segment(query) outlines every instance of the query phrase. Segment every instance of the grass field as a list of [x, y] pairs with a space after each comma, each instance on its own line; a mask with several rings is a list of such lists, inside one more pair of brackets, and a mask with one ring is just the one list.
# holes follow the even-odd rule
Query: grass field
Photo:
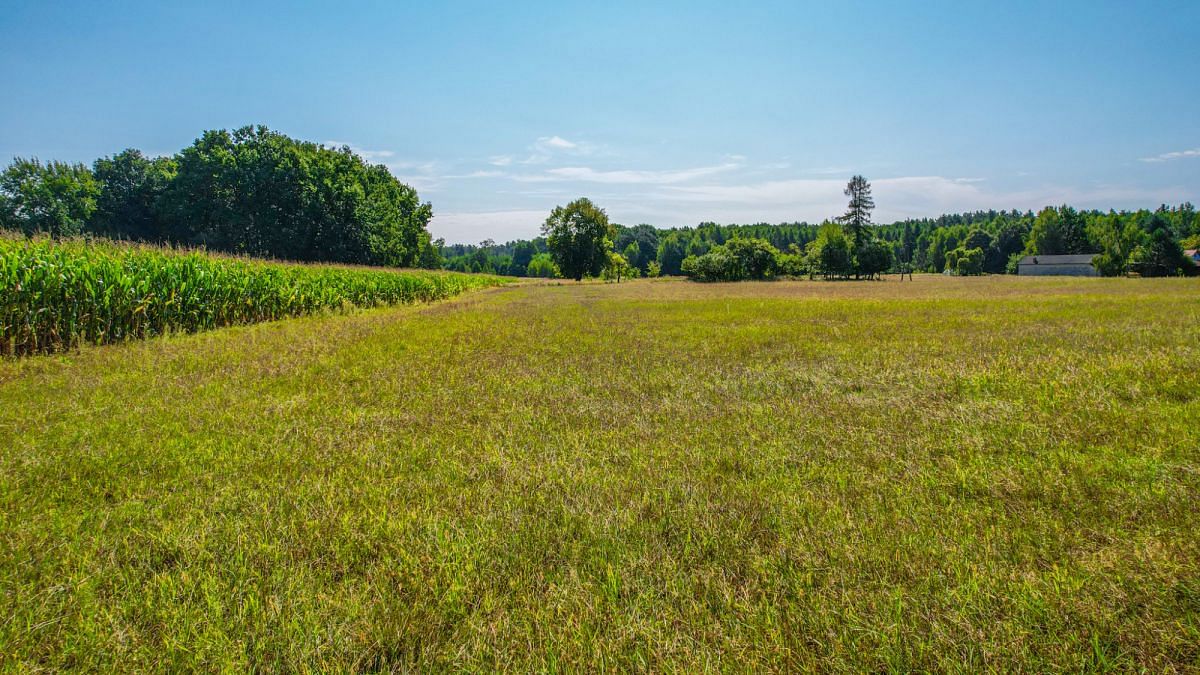
[[482, 670], [1105, 670], [1196, 671], [1200, 662], [1200, 281], [918, 277], [915, 282], [698, 284], [681, 281], [518, 286], [475, 292], [447, 302], [262, 324], [0, 363], [0, 658], [5, 669]]

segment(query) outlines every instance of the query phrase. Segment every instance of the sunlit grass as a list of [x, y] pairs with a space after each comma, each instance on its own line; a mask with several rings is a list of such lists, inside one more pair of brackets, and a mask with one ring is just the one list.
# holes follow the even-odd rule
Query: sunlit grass
[[0, 371], [0, 653], [6, 667], [147, 670], [632, 669], [665, 670], [1193, 670], [1200, 666], [1200, 290], [1196, 281], [918, 277], [917, 282], [696, 284], [681, 281], [523, 286], [473, 293], [442, 304], [292, 320], [5, 362]]

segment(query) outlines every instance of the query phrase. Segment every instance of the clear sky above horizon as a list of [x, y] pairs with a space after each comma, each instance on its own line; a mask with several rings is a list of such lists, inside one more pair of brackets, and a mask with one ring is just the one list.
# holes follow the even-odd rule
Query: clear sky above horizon
[[152, 154], [173, 154], [206, 129], [262, 124], [299, 138], [354, 147], [410, 184], [435, 207], [431, 231], [452, 243], [534, 236], [551, 207], [589, 195], [619, 223], [667, 226], [717, 222], [821, 221], [844, 210], [843, 184], [852, 173], [863, 173], [874, 183], [878, 222], [976, 209], [1034, 209], [1049, 204], [1128, 209], [1199, 200], [1200, 184], [1200, 1], [1182, 2], [801, 2], [413, 3], [204, 3], [3, 2], [0, 6], [0, 159], [23, 156], [88, 162], [133, 146]]

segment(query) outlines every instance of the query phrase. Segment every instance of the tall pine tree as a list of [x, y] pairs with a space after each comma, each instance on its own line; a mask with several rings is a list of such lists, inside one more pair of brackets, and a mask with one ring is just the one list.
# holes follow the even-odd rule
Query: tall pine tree
[[853, 243], [856, 249], [868, 240], [871, 213], [875, 206], [871, 193], [870, 183], [861, 175], [854, 175], [843, 192], [850, 199], [847, 212], [839, 219]]

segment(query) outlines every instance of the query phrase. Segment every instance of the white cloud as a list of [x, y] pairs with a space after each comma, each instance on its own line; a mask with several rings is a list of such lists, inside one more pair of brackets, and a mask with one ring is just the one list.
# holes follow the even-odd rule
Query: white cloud
[[437, 192], [442, 188], [442, 176], [438, 176], [438, 167], [437, 162], [400, 160], [388, 162], [385, 165], [397, 180], [412, 187], [421, 193], [428, 192]]
[[612, 184], [642, 184], [657, 185], [681, 183], [739, 168], [741, 164], [727, 163], [719, 165], [677, 170], [654, 171], [646, 170], [598, 170], [587, 167], [566, 167], [550, 169], [538, 174], [513, 175], [514, 180], [525, 182], [540, 182], [573, 181]]
[[[511, 193], [534, 208], [494, 211], [437, 213], [429, 230], [450, 242], [477, 242], [488, 237], [500, 241], [538, 236], [541, 224], [553, 206], [585, 194], [604, 207], [613, 221], [628, 224], [644, 222], [663, 227], [695, 224], [705, 221], [739, 223], [805, 221], [816, 223], [840, 215], [846, 209], [843, 179], [803, 178], [734, 184], [710, 183], [706, 184], [650, 183], [643, 189], [632, 189], [624, 182], [607, 190], [600, 186], [615, 180], [585, 181], [565, 180], [553, 183], [554, 189]], [[1194, 199], [1192, 191], [1182, 187], [1148, 188], [1103, 184], [1080, 187], [1043, 186], [1032, 189], [1009, 191], [988, 188], [989, 183], [936, 176], [910, 176], [872, 180], [873, 193], [878, 207], [874, 215], [875, 222], [886, 223], [907, 218], [934, 217], [941, 214], [990, 209], [1037, 210], [1048, 205], [1067, 203], [1083, 208], [1139, 208]]]
[[511, 156], [495, 156], [489, 159], [489, 164], [496, 166], [508, 166], [512, 164], [513, 160]]
[[426, 161], [427, 162], [408, 160], [401, 160], [397, 161], [389, 162], [385, 165], [392, 169], [406, 171], [417, 171], [424, 174], [433, 174], [436, 170], [437, 166], [436, 162]]
[[450, 175], [440, 176], [444, 179], [466, 179], [487, 178], [500, 177], [506, 175], [504, 172], [495, 170], [478, 170], [466, 174]]
[[1150, 163], [1159, 163], [1178, 159], [1200, 157], [1200, 148], [1164, 153], [1156, 156], [1141, 158], [1140, 161]]
[[[1189, 198], [1188, 190], [1178, 187], [1154, 189], [1112, 185], [1097, 185], [1086, 188], [1048, 186], [1033, 190], [1015, 191], [987, 190], [982, 182], [934, 176], [914, 176], [879, 179], [871, 181], [877, 206], [875, 222], [891, 222], [905, 218], [930, 217], [941, 214], [989, 209], [1039, 209], [1047, 205], [1067, 203], [1083, 208], [1135, 207], [1184, 201]], [[629, 205], [642, 218], [657, 217], [656, 224], [675, 225], [711, 220], [719, 222], [778, 222], [800, 220], [818, 222], [841, 214], [845, 210], [844, 180], [815, 178], [781, 180], [742, 184], [671, 185], [659, 186], [656, 191]], [[630, 219], [627, 215], [615, 209], [620, 217]]]
[[851, 168], [841, 167], [821, 167], [821, 168], [808, 169], [808, 173], [819, 175], [844, 175], [849, 176], [853, 170]]
[[583, 141], [572, 141], [557, 135], [540, 137], [528, 147], [529, 155], [518, 163], [529, 165], [546, 163], [555, 157], [563, 155], [572, 156], [589, 156], [597, 152], [599, 148], [594, 144]]
[[325, 141], [323, 145], [335, 148], [349, 147], [352, 152], [358, 155], [368, 162], [392, 157], [396, 154], [390, 150], [371, 150], [362, 148], [352, 143], [340, 141]]
[[489, 238], [499, 241], [507, 241], [519, 238], [532, 238], [540, 235], [540, 227], [550, 212], [550, 208], [535, 210], [516, 210], [481, 212], [461, 212], [435, 213], [428, 228], [435, 238], [440, 237], [451, 243], [474, 243]]
[[541, 147], [560, 149], [574, 149], [579, 147], [577, 143], [569, 141], [559, 136], [556, 135], [548, 137], [540, 137], [536, 144]]

